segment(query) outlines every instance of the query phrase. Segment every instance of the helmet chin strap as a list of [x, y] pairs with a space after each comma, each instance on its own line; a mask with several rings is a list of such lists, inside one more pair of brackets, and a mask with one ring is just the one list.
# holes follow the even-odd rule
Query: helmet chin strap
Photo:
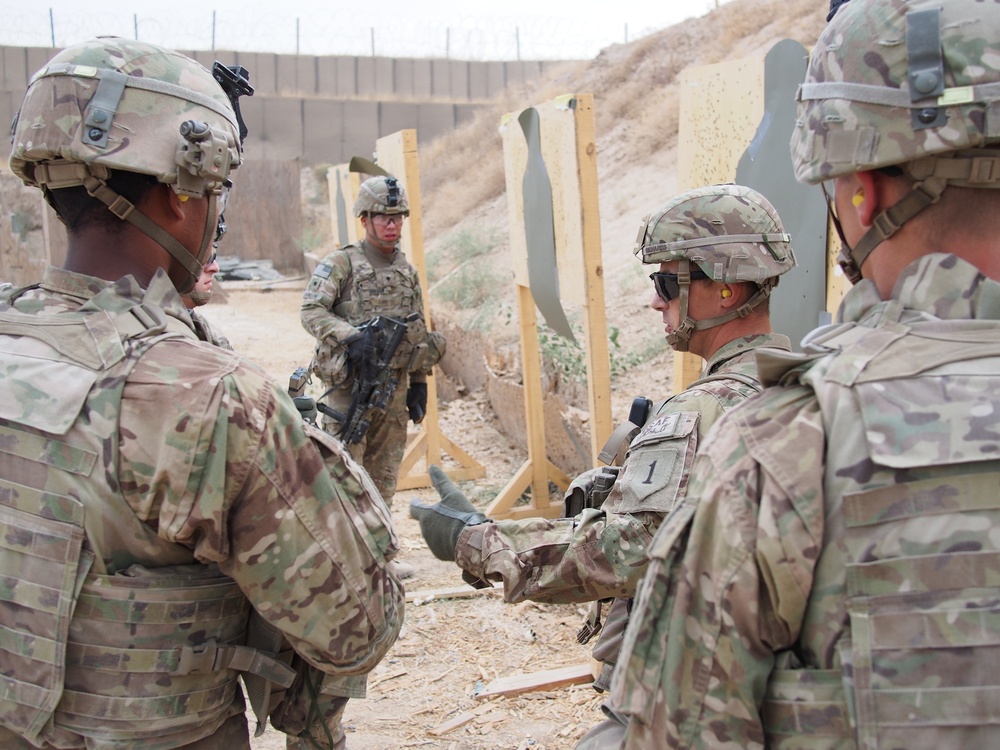
[[[690, 282], [689, 273], [689, 261], [685, 259], [680, 262], [679, 274], [679, 316], [680, 323], [678, 327], [666, 337], [669, 345], [678, 352], [689, 352], [690, 340], [694, 332], [716, 327], [734, 319], [747, 316], [758, 305], [770, 296], [774, 284], [762, 284], [757, 292], [745, 303], [737, 308], [721, 315], [702, 320], [695, 320], [688, 315]], [[680, 281], [683, 277], [686, 281]]]
[[952, 154], [923, 157], [901, 165], [908, 176], [914, 181], [909, 192], [895, 204], [876, 216], [871, 227], [853, 249], [848, 245], [838, 222], [834, 222], [842, 242], [842, 250], [838, 261], [851, 283], [855, 284], [862, 279], [861, 266], [875, 248], [898, 231], [904, 224], [929, 206], [937, 202], [947, 186], [997, 189], [1000, 185], [1000, 149], [981, 148], [956, 152]]
[[838, 256], [838, 262], [851, 284], [856, 284], [862, 279], [861, 266], [875, 248], [898, 231], [904, 224], [930, 205], [938, 201], [948, 183], [944, 177], [931, 177], [924, 180], [914, 183], [909, 193], [893, 205], [876, 216], [871, 227], [853, 249], [848, 245], [839, 222], [834, 222], [842, 244], [841, 252]]
[[202, 306], [206, 304], [210, 301], [213, 292], [200, 292], [193, 289], [185, 295], [197, 306]]
[[206, 222], [198, 252], [195, 256], [175, 238], [145, 215], [136, 209], [134, 205], [100, 180], [90, 175], [84, 179], [83, 184], [89, 194], [106, 205], [110, 211], [120, 219], [127, 221], [168, 251], [188, 272], [189, 276], [178, 289], [179, 294], [190, 293], [201, 274], [203, 262], [210, 246], [217, 221], [215, 200], [209, 200]]

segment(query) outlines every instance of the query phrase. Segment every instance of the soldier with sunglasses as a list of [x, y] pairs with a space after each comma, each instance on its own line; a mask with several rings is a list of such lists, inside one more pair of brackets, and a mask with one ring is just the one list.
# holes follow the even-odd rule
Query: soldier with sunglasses
[[758, 750], [877, 748], [992, 748], [1000, 746], [1000, 536], [1000, 389], [1000, 5], [972, 0], [853, 0], [831, 5], [831, 20], [813, 45], [790, 145], [795, 176], [806, 185], [826, 185], [832, 217], [842, 240], [839, 262], [851, 284], [833, 322], [805, 336], [801, 356], [760, 356], [764, 393], [722, 419], [700, 451], [690, 475], [689, 498], [665, 521], [649, 549], [651, 561], [636, 599], [604, 721], [577, 748], [739, 748]]
[[[582, 492], [584, 510], [571, 518], [488, 522], [437, 467], [430, 468], [442, 501], [435, 505], [410, 504], [433, 553], [441, 559], [457, 561], [467, 580], [503, 580], [506, 601], [586, 602], [615, 599], [593, 654], [605, 666], [594, 687], [607, 690], [628, 618], [628, 604], [646, 567], [646, 549], [663, 519], [685, 495], [688, 473], [700, 441], [722, 414], [759, 391], [754, 352], [765, 346], [788, 351], [788, 337], [771, 332], [768, 300], [779, 276], [796, 265], [789, 239], [773, 206], [758, 192], [739, 185], [718, 185], [692, 190], [675, 198], [643, 220], [635, 252], [642, 262], [659, 266], [651, 276], [656, 290], [650, 305], [661, 314], [668, 342], [675, 351], [690, 351], [706, 360], [700, 378], [683, 391], [655, 405], [628, 448], [623, 467], [590, 470], [573, 481], [566, 499]], [[618, 475], [604, 501], [593, 500], [596, 476], [611, 471]], [[601, 626], [596, 617], [579, 639], [586, 641]]]

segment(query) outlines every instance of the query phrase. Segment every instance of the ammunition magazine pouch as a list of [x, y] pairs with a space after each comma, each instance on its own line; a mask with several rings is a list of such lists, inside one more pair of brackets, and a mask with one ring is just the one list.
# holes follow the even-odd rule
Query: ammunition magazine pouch
[[[0, 724], [37, 746], [64, 747], [67, 734], [84, 737], [88, 747], [139, 747], [156, 750], [180, 747], [212, 735], [233, 713], [241, 670], [287, 684], [292, 679], [285, 664], [246, 641], [250, 604], [235, 582], [213, 566], [192, 563], [189, 551], [171, 548], [127, 506], [106, 466], [116, 455], [122, 389], [131, 369], [147, 349], [165, 338], [195, 337], [192, 330], [154, 304], [141, 303], [117, 312], [118, 295], [110, 288], [95, 295], [79, 312], [34, 316], [8, 307], [0, 311], [0, 347], [13, 366], [0, 398], [0, 570], [5, 576], [0, 598], [3, 646], [0, 650]], [[157, 555], [185, 562], [153, 568], [134, 565], [109, 575], [93, 572], [95, 558], [124, 537], [135, 547], [132, 559], [159, 559]], [[168, 278], [157, 275], [145, 295], [154, 300], [171, 287]], [[88, 419], [87, 430], [78, 427], [83, 415]]]
[[242, 668], [243, 680], [248, 700], [257, 720], [254, 736], [259, 737], [264, 733], [268, 716], [284, 697], [295, 678], [295, 670], [290, 666], [295, 653], [280, 631], [262, 618], [255, 610], [250, 612], [246, 642], [248, 649], [256, 654], [254, 668]]
[[[228, 717], [240, 671], [287, 686], [294, 677], [289, 667], [273, 655], [246, 643], [250, 605], [234, 581], [207, 566], [195, 565], [147, 570], [136, 565], [115, 576], [90, 576], [82, 588], [73, 618], [66, 656], [66, 687], [55, 713], [55, 724], [87, 737], [109, 740], [141, 741], [150, 748], [156, 740], [174, 740], [204, 726], [206, 737]], [[128, 695], [122, 695], [123, 685], [128, 685]]]
[[570, 485], [564, 496], [563, 518], [573, 518], [587, 508], [600, 508], [609, 495], [621, 471], [621, 467], [615, 466], [608, 466], [592, 469], [577, 476]]

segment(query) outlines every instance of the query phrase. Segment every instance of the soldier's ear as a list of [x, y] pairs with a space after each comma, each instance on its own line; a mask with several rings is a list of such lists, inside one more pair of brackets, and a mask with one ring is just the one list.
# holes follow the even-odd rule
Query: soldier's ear
[[137, 204], [136, 208], [155, 222], [162, 226], [164, 222], [177, 221], [183, 221], [186, 215], [185, 208], [187, 197], [183, 196], [184, 200], [170, 187], [164, 184], [157, 184], [144, 192]]
[[183, 220], [185, 216], [185, 207], [189, 200], [188, 196], [175, 193], [175, 191], [166, 186], [164, 186], [169, 210], [173, 216], [179, 220]]
[[876, 216], [882, 211], [885, 206], [893, 205], [895, 201], [889, 202], [888, 194], [892, 185], [888, 177], [872, 170], [855, 174], [859, 186], [853, 195], [862, 197], [859, 201], [852, 200], [852, 205], [857, 213], [859, 223], [865, 227], [871, 227]]

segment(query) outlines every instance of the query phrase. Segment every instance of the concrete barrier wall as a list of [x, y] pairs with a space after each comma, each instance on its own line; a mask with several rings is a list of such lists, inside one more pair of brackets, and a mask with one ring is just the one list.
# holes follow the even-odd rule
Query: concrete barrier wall
[[[273, 160], [300, 159], [305, 163], [339, 163], [357, 155], [370, 158], [376, 139], [402, 129], [415, 128], [423, 144], [469, 120], [477, 110], [500, 94], [509, 83], [522, 84], [541, 77], [550, 63], [533, 61], [487, 62], [432, 59], [291, 55], [216, 50], [184, 52], [209, 68], [215, 60], [247, 68], [256, 94], [241, 101], [242, 114], [250, 132], [245, 151], [248, 159]], [[58, 50], [45, 48], [0, 47], [0, 128], [6, 130], [17, 111], [31, 75], [43, 66]]]

